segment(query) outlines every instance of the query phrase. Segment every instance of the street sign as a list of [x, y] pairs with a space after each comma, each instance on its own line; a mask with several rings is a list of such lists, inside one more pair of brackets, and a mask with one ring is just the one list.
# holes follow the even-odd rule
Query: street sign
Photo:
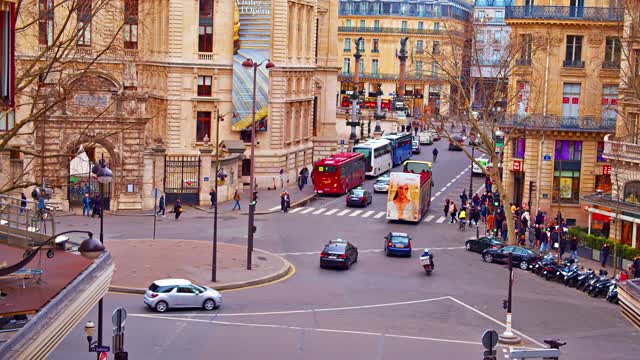
[[518, 172], [522, 171], [522, 162], [519, 160], [514, 160], [512, 164], [512, 169], [514, 172]]
[[203, 181], [209, 181], [209, 177], [205, 176], [203, 179]]
[[545, 162], [546, 161], [551, 161], [551, 155], [549, 154], [544, 154], [543, 158]]
[[127, 313], [125, 309], [121, 307], [114, 309], [114, 311], [112, 317], [112, 322], [113, 326], [119, 329], [125, 324], [127, 316]]
[[106, 353], [110, 352], [110, 347], [108, 346], [96, 346], [95, 349], [96, 352]]
[[603, 168], [603, 175], [611, 175], [611, 165], [604, 165]]
[[486, 350], [493, 350], [496, 345], [497, 345], [498, 339], [498, 333], [494, 330], [485, 330], [482, 337], [482, 344]]
[[344, 140], [340, 140], [340, 145], [344, 145], [345, 143], [345, 141]]

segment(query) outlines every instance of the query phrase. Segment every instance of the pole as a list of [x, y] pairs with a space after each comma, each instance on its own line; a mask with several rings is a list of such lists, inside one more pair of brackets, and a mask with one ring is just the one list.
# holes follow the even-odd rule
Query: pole
[[512, 328], [512, 297], [513, 275], [513, 261], [512, 254], [510, 251], [508, 254], [509, 284], [508, 291], [508, 297], [506, 307], [507, 312], [506, 321], [505, 331], [499, 336], [499, 341], [505, 344], [518, 344], [521, 340], [518, 336], [513, 333]]
[[156, 234], [156, 230], [157, 214], [156, 210], [157, 198], [157, 193], [156, 189], [153, 190], [154, 194], [154, 215], [153, 240], [155, 240]]
[[470, 173], [469, 190], [469, 197], [470, 199], [474, 196], [472, 194], [473, 192], [473, 167], [474, 163], [473, 160], [475, 157], [475, 146], [472, 146], [472, 150], [471, 169]]
[[218, 210], [217, 206], [218, 186], [219, 159], [219, 153], [218, 149], [219, 141], [219, 130], [220, 120], [219, 109], [216, 112], [216, 144], [215, 148], [216, 154], [216, 160], [214, 180], [215, 182], [214, 186], [216, 199], [216, 203], [214, 209], [214, 221], [213, 238], [212, 261], [212, 282], [216, 282], [217, 268], [217, 230]]
[[252, 270], [252, 258], [253, 242], [254, 238], [253, 234], [255, 206], [254, 201], [254, 188], [255, 180], [254, 176], [255, 156], [255, 126], [256, 104], [256, 81], [258, 64], [254, 63], [253, 65], [254, 69], [252, 103], [252, 114], [251, 137], [251, 147], [250, 156], [251, 160], [250, 165], [250, 201], [249, 205], [248, 228], [247, 264], [247, 270]]
[[[98, 334], [97, 345], [102, 347], [103, 331], [103, 298], [101, 297], [98, 304]], [[104, 216], [103, 218], [104, 210], [104, 184], [100, 183], [101, 202], [100, 217], [100, 240], [101, 244], [104, 244], [104, 234], [103, 228], [104, 221], [103, 223]], [[102, 154], [102, 166], [104, 166], [104, 154]], [[97, 356], [98, 360], [100, 360], [100, 354], [98, 351]]]

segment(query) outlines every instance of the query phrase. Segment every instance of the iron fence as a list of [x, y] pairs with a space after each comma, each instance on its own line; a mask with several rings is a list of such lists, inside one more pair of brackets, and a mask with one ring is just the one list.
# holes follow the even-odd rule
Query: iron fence
[[595, 7], [571, 6], [541, 6], [535, 5], [533, 6], [510, 6], [506, 7], [506, 19], [555, 19], [576, 20], [599, 21], [622, 21], [623, 15], [623, 8]]
[[196, 204], [199, 202], [200, 178], [200, 160], [198, 156], [165, 156], [165, 168], [164, 187], [166, 195], [166, 204], [174, 203], [179, 198], [183, 204]]

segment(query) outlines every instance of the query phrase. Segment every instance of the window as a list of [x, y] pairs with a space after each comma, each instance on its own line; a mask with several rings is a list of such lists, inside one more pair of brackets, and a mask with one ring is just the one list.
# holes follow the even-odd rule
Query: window
[[482, 30], [478, 30], [476, 35], [477, 41], [481, 43], [485, 41], [485, 32]]
[[525, 157], [525, 153], [526, 139], [524, 138], [518, 138], [513, 140], [513, 158], [520, 159], [524, 159]]
[[39, 0], [39, 45], [52, 45], [53, 41], [54, 21], [54, 5], [53, 0]]
[[210, 76], [198, 76], [198, 80], [197, 93], [198, 96], [211, 96], [212, 94], [212, 77]]
[[605, 47], [605, 57], [603, 62], [603, 66], [610, 68], [615, 68], [619, 67], [620, 61], [621, 51], [621, 47], [619, 38], [615, 37], [607, 37]]
[[439, 31], [440, 25], [439, 27], [439, 22], [435, 22], [434, 25], [434, 31]]
[[12, 130], [15, 125], [14, 111], [10, 109], [5, 111], [0, 110], [0, 132], [3, 131]]
[[422, 30], [424, 29], [424, 25], [423, 21], [419, 21], [417, 27], [418, 30]]
[[378, 59], [372, 59], [371, 64], [371, 70], [372, 74], [378, 74]]
[[343, 63], [343, 73], [347, 74], [350, 73], [350, 58], [344, 58]]
[[603, 90], [601, 102], [601, 116], [602, 120], [608, 120], [615, 121], [617, 116], [618, 92], [618, 87], [615, 85], [604, 85]]
[[420, 52], [424, 51], [423, 50], [423, 46], [424, 44], [423, 40], [417, 40], [416, 43], [416, 49]]
[[635, 51], [634, 49], [634, 59], [635, 59], [633, 68], [633, 75], [636, 77], [640, 76], [640, 50], [636, 49]]
[[366, 27], [366, 23], [365, 20], [360, 20], [360, 25], [359, 25], [361, 29], [365, 28]]
[[379, 51], [379, 39], [372, 39], [372, 52], [374, 53], [378, 53]]
[[[364, 61], [360, 61], [359, 64], [359, 72], [360, 74], [364, 74]], [[359, 89], [360, 91], [360, 86]]]
[[358, 49], [359, 52], [364, 52], [365, 50], [365, 41], [363, 40], [358, 43], [359, 44]]
[[603, 155], [604, 151], [604, 141], [598, 141], [597, 144], [597, 162], [606, 162], [606, 160]]
[[123, 30], [124, 34], [124, 49], [137, 49], [138, 47], [137, 37], [138, 23], [138, 0], [125, 0], [124, 6], [125, 4], [124, 14], [125, 18]]
[[494, 32], [494, 40], [499, 43], [501, 42], [502, 38], [502, 32], [499, 30]]
[[496, 11], [495, 14], [496, 19], [504, 19], [504, 11], [498, 10], [500, 11]]
[[177, 293], [186, 294], [193, 294], [194, 292], [194, 290], [189, 286], [179, 286], [178, 289]]
[[603, 192], [604, 193], [610, 193], [612, 189], [611, 179], [611, 175], [596, 175], [595, 178], [595, 190], [598, 191], [598, 190]]
[[197, 112], [197, 120], [196, 137], [196, 141], [200, 142], [204, 141], [205, 136], [211, 138], [210, 134], [211, 126], [211, 112]]
[[574, 35], [567, 35], [566, 51], [565, 58], [565, 63], [572, 63], [574, 64], [581, 61], [581, 57], [582, 43], [583, 37]]
[[199, 26], [198, 49], [199, 52], [213, 52], [213, 0], [199, 0]]
[[346, 25], [345, 25], [348, 29], [351, 28], [352, 24], [351, 20], [349, 19], [347, 20], [346, 21]]
[[439, 41], [434, 41], [433, 43], [432, 50], [432, 54], [439, 54], [440, 52], [440, 46]]
[[407, 29], [407, 21], [402, 21], [401, 25], [401, 29], [402, 31], [406, 31]]
[[624, 186], [624, 201], [630, 203], [640, 205], [640, 181], [628, 181]]
[[420, 76], [422, 74], [423, 68], [423, 62], [421, 61], [416, 61], [416, 76]]
[[351, 43], [351, 39], [349, 38], [345, 38], [344, 41], [344, 50], [345, 52], [349, 52], [351, 51], [350, 47]]
[[374, 29], [379, 29], [380, 27], [380, 25], [379, 20], [374, 20]]
[[[555, 157], [555, 161], [581, 161], [581, 153], [582, 143], [581, 141], [563, 140], [556, 140]], [[556, 168], [558, 167], [556, 164]]]
[[520, 54], [521, 59], [531, 60], [532, 46], [532, 34], [522, 34], [521, 37], [522, 46], [521, 51], [521, 56]]
[[432, 70], [431, 68], [432, 77], [437, 78], [438, 76], [438, 67], [437, 63], [432, 63]]
[[78, 30], [79, 34], [77, 42], [77, 46], [82, 47], [91, 47], [91, 33], [92, 11], [92, 0], [78, 0], [77, 18]]
[[570, 170], [566, 171], [560, 171], [556, 170], [554, 173], [553, 198], [553, 202], [578, 203], [579, 199], [580, 171], [574, 171]]
[[629, 116], [630, 130], [630, 142], [634, 144], [640, 144], [640, 114], [636, 113], [629, 113], [628, 118]]

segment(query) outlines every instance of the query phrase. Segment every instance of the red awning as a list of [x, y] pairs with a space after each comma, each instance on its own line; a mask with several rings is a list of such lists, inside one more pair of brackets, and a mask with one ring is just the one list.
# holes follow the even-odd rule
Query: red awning
[[597, 213], [593, 212], [595, 213], [592, 213], [592, 220], [601, 221], [607, 221], [607, 222], [611, 220], [612, 219], [608, 216]]

